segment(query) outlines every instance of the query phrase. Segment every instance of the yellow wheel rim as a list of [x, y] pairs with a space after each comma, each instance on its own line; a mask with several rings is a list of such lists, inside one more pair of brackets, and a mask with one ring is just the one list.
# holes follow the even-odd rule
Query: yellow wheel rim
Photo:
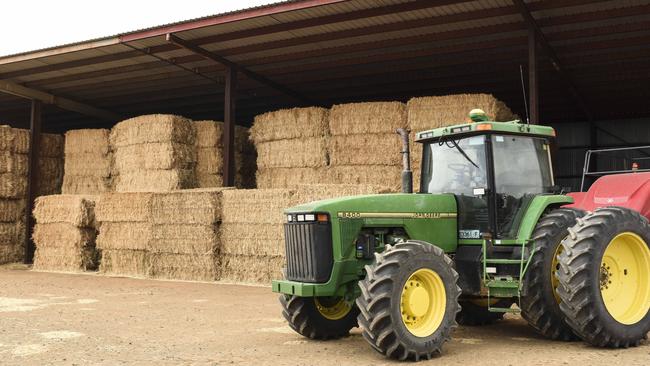
[[552, 259], [550, 271], [551, 271], [550, 276], [553, 295], [555, 299], [557, 304], [560, 304], [561, 300], [559, 296], [557, 291], [559, 284], [559, 280], [557, 272], [560, 268], [558, 257], [563, 251], [563, 246], [560, 244], [556, 249], [554, 255]]
[[329, 320], [338, 320], [343, 318], [349, 313], [351, 309], [351, 305], [342, 298], [314, 298], [315, 305], [319, 313], [324, 317]]
[[434, 333], [438, 328], [442, 322], [445, 314], [446, 306], [446, 293], [443, 281], [438, 274], [429, 269], [423, 268], [414, 272], [405, 283], [401, 295], [401, 300], [400, 309], [403, 322], [410, 333], [418, 337], [427, 337]]
[[603, 255], [600, 271], [600, 288], [603, 301], [610, 315], [618, 322], [627, 325], [635, 324], [644, 318], [650, 309], [650, 250], [644, 240], [637, 234], [630, 232], [624, 232], [613, 238], [608, 245]]

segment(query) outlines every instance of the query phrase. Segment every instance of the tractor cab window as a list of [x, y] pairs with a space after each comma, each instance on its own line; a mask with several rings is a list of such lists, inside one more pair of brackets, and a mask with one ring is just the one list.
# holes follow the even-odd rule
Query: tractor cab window
[[491, 139], [493, 155], [495, 181], [497, 226], [498, 236], [502, 238], [515, 238], [520, 223], [525, 210], [536, 195], [551, 192], [554, 184], [553, 180], [548, 141], [544, 139], [524, 136], [500, 135], [492, 135]]
[[458, 204], [459, 222], [459, 237], [470, 239], [479, 239], [483, 233], [489, 230], [487, 194], [476, 194], [476, 190], [488, 190], [488, 168], [486, 156], [486, 135], [481, 135], [455, 139], [449, 139], [431, 142], [424, 145], [420, 192], [433, 194], [450, 193], [455, 195]]

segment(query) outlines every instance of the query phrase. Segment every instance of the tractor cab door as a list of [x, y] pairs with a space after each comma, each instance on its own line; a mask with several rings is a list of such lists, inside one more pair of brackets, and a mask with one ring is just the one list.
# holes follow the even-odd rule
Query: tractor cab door
[[490, 181], [487, 147], [489, 141], [486, 135], [474, 136], [436, 141], [424, 144], [423, 149], [422, 172], [420, 192], [425, 193], [437, 194], [450, 193], [455, 195], [458, 207], [458, 235], [460, 239], [480, 239], [483, 233], [492, 232], [490, 220], [490, 198], [488, 182]]
[[490, 136], [490, 142], [493, 159], [495, 198], [495, 208], [497, 232], [497, 238], [512, 239], [516, 238], [520, 223], [531, 201], [538, 195], [551, 192], [554, 184], [551, 164], [549, 143], [546, 139], [527, 136], [505, 135], [494, 134]]

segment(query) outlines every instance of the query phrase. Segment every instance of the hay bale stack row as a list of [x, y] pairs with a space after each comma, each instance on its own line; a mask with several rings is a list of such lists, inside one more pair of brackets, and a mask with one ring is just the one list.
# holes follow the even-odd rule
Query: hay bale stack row
[[219, 250], [218, 224], [221, 218], [221, 192], [224, 188], [208, 188], [166, 192], [146, 193], [109, 193], [101, 195], [96, 210], [96, 216], [99, 223], [99, 234], [97, 240], [97, 247], [102, 250], [101, 272], [113, 275], [190, 280], [215, 280], [217, 276], [217, 257]]
[[196, 187], [196, 175], [195, 171], [196, 159], [196, 131], [192, 122], [184, 117], [158, 114], [136, 117], [121, 122], [114, 126], [110, 134], [110, 143], [114, 150], [116, 182], [115, 190], [119, 192], [153, 192], [192, 188]]
[[412, 98], [407, 104], [408, 116], [408, 125], [411, 130], [411, 159], [415, 182], [419, 182], [422, 148], [422, 144], [413, 143], [415, 133], [436, 128], [467, 122], [469, 111], [476, 108], [483, 109], [491, 121], [510, 121], [517, 118], [505, 104], [489, 94], [460, 94], [458, 95], [432, 96]]
[[64, 151], [65, 159], [62, 193], [67, 194], [98, 194], [110, 191], [112, 187], [112, 155], [109, 140], [109, 129], [82, 129], [68, 131], [65, 136], [65, 147]]
[[[198, 121], [194, 123], [197, 135], [196, 141], [197, 151], [197, 162], [196, 166], [197, 184], [199, 188], [220, 187], [223, 185], [223, 123], [214, 121]], [[249, 140], [249, 134], [248, 129], [236, 125], [235, 132], [235, 186], [242, 188], [251, 188], [255, 186], [255, 172], [256, 168], [255, 163], [256, 157], [255, 150]]]
[[64, 173], [64, 136], [56, 134], [49, 134], [45, 133], [41, 135], [41, 142], [39, 147], [38, 170], [38, 180], [35, 189], [36, 195], [40, 196], [60, 194], [61, 190]]
[[285, 264], [284, 224], [286, 220], [283, 213], [286, 208], [308, 202], [336, 197], [387, 192], [387, 188], [367, 185], [300, 185], [293, 189], [272, 189], [230, 190], [224, 191], [222, 204], [223, 210], [220, 230], [221, 248], [220, 279], [231, 282], [267, 283], [272, 279], [282, 277], [281, 269]]
[[97, 248], [101, 250], [102, 258], [100, 266], [100, 272], [112, 275], [126, 275], [138, 277], [146, 277], [150, 266], [147, 246], [153, 235], [151, 203], [152, 193], [144, 193], [135, 192], [131, 193], [106, 193], [101, 195], [96, 205], [95, 212], [99, 233], [97, 239]]
[[397, 128], [407, 128], [407, 117], [405, 105], [399, 102], [375, 102], [371, 103], [355, 103], [332, 106], [329, 117], [329, 128], [331, 136], [328, 149], [330, 162], [325, 182], [336, 184], [386, 185], [397, 191], [400, 185], [401, 153], [401, 145], [399, 137], [395, 132]]
[[36, 223], [32, 237], [36, 247], [34, 262], [34, 269], [73, 272], [92, 270], [97, 268], [99, 260], [98, 252], [95, 247], [96, 229], [94, 210], [96, 197], [79, 195], [52, 195], [37, 198], [33, 213]]
[[257, 174], [256, 179], [258, 188], [273, 188], [288, 187], [298, 184], [312, 184], [321, 182], [324, 168], [328, 165], [327, 144], [328, 129], [327, 124], [328, 110], [323, 108], [312, 107], [302, 108], [284, 109], [256, 116], [251, 132], [251, 138], [254, 142], [257, 152]]

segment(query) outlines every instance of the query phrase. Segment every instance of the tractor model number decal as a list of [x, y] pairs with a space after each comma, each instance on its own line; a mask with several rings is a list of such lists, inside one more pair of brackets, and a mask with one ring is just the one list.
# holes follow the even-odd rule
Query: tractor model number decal
[[459, 230], [459, 238], [462, 239], [479, 239], [481, 238], [481, 234], [480, 230]]
[[455, 213], [427, 212], [365, 212], [339, 212], [337, 216], [340, 218], [352, 219], [365, 218], [394, 218], [417, 219], [431, 219], [454, 218], [458, 215]]

